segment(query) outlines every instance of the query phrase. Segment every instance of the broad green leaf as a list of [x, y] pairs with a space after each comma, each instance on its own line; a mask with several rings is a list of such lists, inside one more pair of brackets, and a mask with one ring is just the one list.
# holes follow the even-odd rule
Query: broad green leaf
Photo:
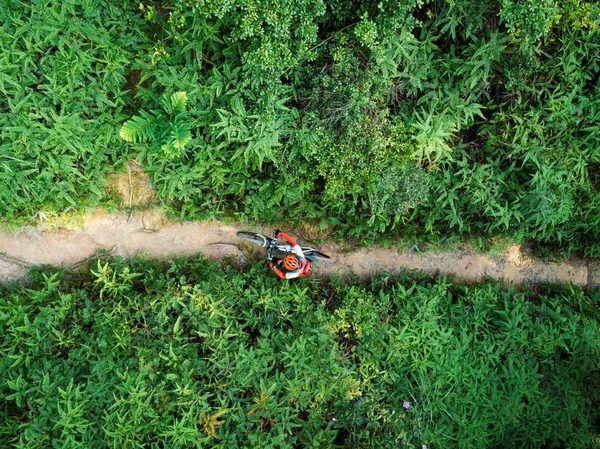
[[148, 117], [144, 118], [138, 116], [134, 116], [123, 124], [119, 134], [122, 139], [128, 142], [136, 143], [141, 142], [146, 142], [154, 137], [154, 131], [155, 125], [153, 119]]
[[182, 150], [185, 146], [192, 138], [189, 125], [188, 123], [180, 123], [174, 125], [170, 135], [170, 140], [169, 144], [173, 145], [173, 146], [178, 149]]
[[187, 99], [187, 95], [185, 91], [174, 92], [170, 97], [170, 103], [171, 107], [169, 113], [181, 113], [185, 112], [186, 108]]

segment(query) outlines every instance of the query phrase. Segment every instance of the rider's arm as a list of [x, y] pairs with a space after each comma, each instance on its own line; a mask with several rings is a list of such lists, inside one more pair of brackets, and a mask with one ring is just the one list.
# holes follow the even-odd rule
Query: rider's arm
[[293, 247], [297, 246], [297, 244], [296, 240], [292, 238], [292, 237], [285, 233], [280, 231], [278, 235], [282, 237]]
[[308, 263], [308, 261], [305, 256], [303, 251], [300, 246], [301, 245], [295, 244], [297, 245], [293, 246], [292, 250], [297, 257], [301, 260], [303, 264]]
[[277, 274], [277, 275], [283, 279], [293, 279], [301, 276], [304, 275], [302, 269], [284, 273], [277, 268], [273, 269]]
[[279, 236], [283, 237], [292, 247], [292, 251], [296, 254], [301, 261], [302, 261], [303, 265], [307, 263], [308, 262], [300, 246], [297, 242], [297, 241], [287, 234], [283, 232], [280, 232]]

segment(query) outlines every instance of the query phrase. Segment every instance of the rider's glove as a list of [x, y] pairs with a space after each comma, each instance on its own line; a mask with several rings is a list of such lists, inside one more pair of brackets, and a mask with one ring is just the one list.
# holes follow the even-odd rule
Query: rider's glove
[[269, 267], [269, 268], [273, 270], [274, 268], [274, 263], [270, 260], [268, 261]]
[[274, 231], [274, 234], [276, 238], [280, 237], [282, 233], [282, 231], [277, 229], [277, 230]]

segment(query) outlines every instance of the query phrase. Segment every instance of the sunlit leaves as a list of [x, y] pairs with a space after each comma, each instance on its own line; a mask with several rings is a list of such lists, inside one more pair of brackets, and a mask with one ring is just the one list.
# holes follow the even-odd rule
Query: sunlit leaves
[[163, 96], [162, 101], [165, 111], [169, 114], [183, 113], [186, 111], [187, 95], [185, 91], [182, 91], [173, 93], [170, 97]]
[[594, 376], [600, 367], [597, 352], [600, 342], [600, 326], [594, 304], [597, 293], [566, 286], [540, 287], [535, 292], [492, 284], [460, 286], [443, 277], [435, 281], [422, 277], [376, 277], [367, 284], [340, 284], [282, 283], [259, 263], [244, 273], [200, 259], [161, 263], [116, 259], [93, 262], [92, 271], [74, 274], [34, 272], [28, 287], [0, 287], [0, 441], [6, 447], [43, 446], [46, 440], [62, 446], [91, 448], [120, 447], [260, 447], [320, 445], [331, 447], [334, 441], [342, 447], [441, 447], [536, 446], [559, 443], [588, 447], [598, 418], [600, 388]]
[[134, 143], [141, 142], [149, 142], [155, 148], [159, 148], [170, 157], [177, 157], [192, 138], [192, 134], [190, 130], [190, 124], [186, 112], [187, 94], [183, 90], [169, 95], [163, 95], [161, 99], [162, 110], [158, 109], [148, 112], [141, 110], [138, 116], [133, 117], [121, 126], [120, 135], [123, 140]]
[[122, 139], [128, 142], [136, 143], [141, 142], [146, 142], [152, 139], [155, 135], [156, 124], [153, 116], [144, 111], [140, 111], [140, 116], [134, 116], [123, 124], [120, 130], [119, 134]]
[[[131, 29], [136, 19], [123, 20], [128, 14], [126, 9], [103, 2], [94, 2], [84, 9], [80, 2], [67, 0], [63, 2], [13, 2], [3, 8], [0, 29], [0, 90], [3, 94], [0, 99], [0, 154], [0, 215], [1, 219], [29, 219], [42, 209], [50, 213], [78, 209], [97, 202], [104, 197], [103, 187], [108, 170], [123, 157], [124, 145], [119, 139], [115, 121], [120, 117], [127, 103], [124, 88], [128, 63], [134, 53], [133, 49], [140, 41], [140, 34]], [[117, 20], [122, 24], [118, 28], [114, 25]]]
[[174, 125], [170, 135], [170, 143], [176, 148], [180, 150], [184, 148], [187, 143], [191, 140], [192, 136], [190, 131], [190, 127], [188, 123], [178, 123]]

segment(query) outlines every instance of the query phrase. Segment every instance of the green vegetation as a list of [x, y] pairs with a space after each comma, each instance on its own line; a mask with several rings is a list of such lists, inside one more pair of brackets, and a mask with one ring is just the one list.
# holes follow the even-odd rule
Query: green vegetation
[[[599, 258], [600, 254], [600, 12], [596, 0], [210, 0], [28, 0], [5, 0], [0, 9], [0, 222], [17, 225], [35, 218], [94, 207], [106, 200], [106, 174], [134, 158], [146, 168], [161, 199], [179, 218], [194, 219], [227, 215], [249, 220], [317, 223], [339, 236], [372, 240], [397, 233], [435, 242], [453, 237], [501, 236]], [[587, 447], [600, 446], [600, 293], [570, 287], [504, 288], [496, 284], [459, 286], [446, 279], [380, 277], [369, 284], [281, 282], [257, 264], [243, 273], [199, 259], [160, 263], [111, 259], [77, 275], [39, 270], [29, 286], [0, 286], [0, 447], [164, 448], [205, 447], [298, 448]]]
[[48, 271], [33, 272], [31, 286], [0, 287], [0, 446], [20, 448], [55, 447], [105, 448], [274, 447], [416, 448], [529, 447], [593, 447], [600, 445], [600, 292], [585, 293], [573, 287], [544, 287], [522, 291], [493, 284], [458, 287], [445, 278], [382, 277], [367, 284], [316, 284], [309, 281], [282, 283], [259, 263], [244, 273], [200, 259], [175, 261], [163, 265], [140, 260], [94, 261], [90, 270], [75, 275]]
[[163, 96], [162, 101], [163, 111], [159, 111], [154, 115], [144, 111], [140, 111], [141, 116], [134, 116], [121, 127], [120, 135], [123, 140], [134, 143], [139, 142], [148, 142], [152, 144], [159, 144], [161, 150], [170, 156], [178, 156], [192, 137], [190, 131], [190, 126], [187, 120], [186, 114], [186, 108], [187, 96], [185, 92], [177, 92], [169, 96]]
[[38, 212], [83, 208], [103, 200], [105, 174], [129, 158], [138, 159], [152, 176], [159, 195], [182, 217], [196, 219], [226, 214], [267, 221], [278, 219], [284, 207], [290, 220], [321, 222], [340, 234], [372, 239], [393, 229], [433, 241], [455, 235], [505, 235], [516, 241], [533, 240], [590, 256], [600, 256], [600, 83], [600, 18], [598, 4], [593, 0], [526, 1], [436, 0], [386, 1], [295, 0], [222, 1], [186, 0], [132, 2], [100, 0], [9, 1], [0, 13], [0, 192], [0, 213], [3, 221], [28, 219]]
[[142, 20], [107, 2], [45, 2], [39, 1], [23, 2], [9, 1], [3, 4], [0, 15], [0, 217], [5, 221], [31, 216], [43, 210], [62, 211], [96, 204], [104, 195], [104, 185], [107, 171], [123, 161], [128, 152], [126, 145], [119, 137], [119, 129], [132, 102], [125, 85], [129, 65], [143, 39], [139, 32]]

